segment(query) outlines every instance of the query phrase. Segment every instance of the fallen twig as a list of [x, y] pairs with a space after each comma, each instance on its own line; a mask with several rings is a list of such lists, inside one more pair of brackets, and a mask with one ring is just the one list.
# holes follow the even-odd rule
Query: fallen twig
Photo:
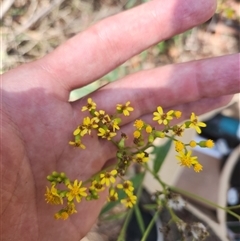
[[19, 35], [24, 32], [32, 26], [40, 19], [44, 17], [49, 14], [52, 10], [53, 9], [57, 6], [61, 4], [64, 0], [57, 0], [53, 1], [51, 5], [50, 5], [46, 8], [47, 7], [42, 7], [34, 16], [27, 21], [26, 20], [26, 24], [23, 26], [21, 28], [16, 34], [16, 36]]

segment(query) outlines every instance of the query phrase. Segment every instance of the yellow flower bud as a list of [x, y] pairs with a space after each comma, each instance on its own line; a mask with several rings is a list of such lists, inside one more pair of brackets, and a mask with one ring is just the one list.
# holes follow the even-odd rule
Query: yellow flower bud
[[152, 134], [150, 134], [148, 138], [148, 142], [151, 143], [154, 141], [154, 135]]
[[184, 148], [184, 144], [180, 141], [174, 141], [175, 145], [175, 149], [177, 152], [181, 152]]
[[163, 138], [165, 137], [165, 133], [160, 131], [156, 131], [155, 133], [156, 137]]
[[206, 144], [206, 147], [210, 148], [214, 147], [214, 143], [213, 140], [209, 139], [208, 141], [207, 139], [205, 146]]
[[60, 175], [60, 177], [64, 179], [65, 177], [66, 179], [66, 174], [63, 172], [61, 172]]
[[125, 138], [121, 138], [121, 139], [118, 144], [118, 146], [121, 150], [122, 149], [125, 147]]
[[52, 173], [53, 178], [54, 177], [58, 177], [59, 176], [58, 172], [54, 171]]
[[144, 122], [141, 120], [137, 120], [134, 122], [134, 126], [138, 129], [141, 130], [144, 125]]
[[53, 179], [55, 178], [50, 175], [48, 175], [47, 178], [47, 180], [51, 182], [51, 181], [55, 180]]
[[149, 133], [153, 132], [152, 131], [152, 128], [149, 124], [146, 128], [146, 132]]
[[181, 117], [182, 113], [181, 111], [174, 111], [174, 114], [177, 119]]
[[134, 138], [139, 138], [141, 136], [141, 132], [137, 130], [136, 131], [135, 130], [133, 134]]
[[80, 134], [80, 129], [78, 128], [74, 130], [73, 135], [75, 136]]
[[192, 148], [196, 147], [197, 143], [193, 140], [192, 141], [191, 140], [189, 144]]

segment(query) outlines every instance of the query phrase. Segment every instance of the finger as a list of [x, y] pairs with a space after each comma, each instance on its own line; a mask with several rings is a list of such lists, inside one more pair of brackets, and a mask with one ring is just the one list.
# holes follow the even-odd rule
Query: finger
[[[135, 110], [129, 121], [140, 116], [151, 113], [160, 105], [164, 108], [195, 102], [205, 98], [215, 98], [240, 92], [240, 85], [239, 54], [231, 55], [179, 64], [170, 65], [150, 70], [140, 72], [126, 77], [118, 81], [108, 85], [91, 95], [94, 101], [98, 103], [98, 108], [103, 109], [109, 112], [113, 112], [115, 108], [116, 104], [124, 103], [130, 101]], [[81, 107], [86, 104], [86, 97], [72, 104], [76, 114], [79, 115]]]
[[58, 48], [50, 54], [38, 61], [38, 64], [53, 77], [60, 84], [64, 86], [68, 91], [85, 85], [102, 76], [131, 57], [158, 42], [184, 31], [209, 19], [214, 12], [216, 4], [216, 0], [203, 0], [197, 1], [187, 0], [183, 1], [173, 0], [166, 1], [162, 0], [155, 0], [130, 10], [103, 20], [86, 31], [77, 35]]

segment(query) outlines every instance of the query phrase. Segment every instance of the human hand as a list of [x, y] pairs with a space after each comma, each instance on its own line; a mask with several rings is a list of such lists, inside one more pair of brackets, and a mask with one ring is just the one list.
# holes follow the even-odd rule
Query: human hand
[[[69, 40], [50, 54], [35, 62], [23, 65], [2, 75], [2, 166], [1, 185], [2, 207], [1, 211], [2, 229], [1, 235], [3, 240], [39, 240], [43, 241], [52, 240], [79, 240], [87, 233], [96, 219], [105, 200], [103, 195], [100, 200], [88, 202], [83, 201], [78, 207], [78, 213], [73, 215], [67, 221], [55, 221], [52, 214], [59, 209], [45, 203], [44, 197], [47, 183], [45, 177], [54, 170], [63, 171], [71, 178], [85, 180], [103, 168], [107, 161], [113, 158], [113, 148], [96, 138], [90, 138], [85, 141], [86, 150], [80, 151], [67, 144], [72, 138], [72, 133], [84, 115], [81, 111], [81, 106], [85, 105], [86, 97], [70, 104], [68, 100], [70, 91], [88, 84], [104, 75], [131, 57], [152, 45], [186, 30], [209, 19], [215, 11], [215, 0], [183, 1], [180, 5], [178, 0], [162, 1], [155, 0], [136, 8], [106, 19]], [[200, 114], [225, 104], [231, 99], [229, 95], [239, 92], [239, 54], [221, 57], [162, 67], [137, 73], [110, 84], [90, 95], [100, 108], [104, 108], [107, 112], [114, 112], [116, 104], [130, 101], [135, 110], [131, 116], [123, 123], [122, 129], [127, 131], [133, 120], [140, 117], [151, 123], [152, 113], [159, 104], [164, 108], [179, 109], [186, 115], [193, 111]]]

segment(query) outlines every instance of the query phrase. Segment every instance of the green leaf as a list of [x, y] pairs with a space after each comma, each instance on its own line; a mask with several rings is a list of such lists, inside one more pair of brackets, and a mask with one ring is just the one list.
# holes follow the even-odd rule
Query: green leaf
[[100, 213], [100, 217], [101, 216], [106, 213], [108, 212], [118, 204], [119, 204], [118, 200], [117, 202], [110, 202], [106, 203], [104, 207], [102, 209]]
[[93, 92], [99, 88], [100, 88], [101, 84], [98, 80], [88, 85], [78, 89], [76, 89], [72, 91], [71, 91], [69, 99], [71, 100], [69, 101], [74, 101]]
[[161, 167], [168, 152], [171, 146], [172, 141], [170, 140], [168, 140], [164, 145], [160, 146], [155, 146], [153, 152], [151, 153], [156, 155], [154, 162], [153, 169], [153, 171], [156, 173], [158, 173]]
[[145, 227], [142, 215], [138, 205], [135, 205], [134, 208], [135, 215], [137, 220], [138, 225], [142, 234], [143, 235], [144, 235], [145, 229]]
[[144, 176], [145, 176], [145, 172], [141, 173], [139, 173], [135, 175], [135, 176], [130, 179], [130, 181], [132, 181], [134, 188], [137, 189], [142, 183]]

